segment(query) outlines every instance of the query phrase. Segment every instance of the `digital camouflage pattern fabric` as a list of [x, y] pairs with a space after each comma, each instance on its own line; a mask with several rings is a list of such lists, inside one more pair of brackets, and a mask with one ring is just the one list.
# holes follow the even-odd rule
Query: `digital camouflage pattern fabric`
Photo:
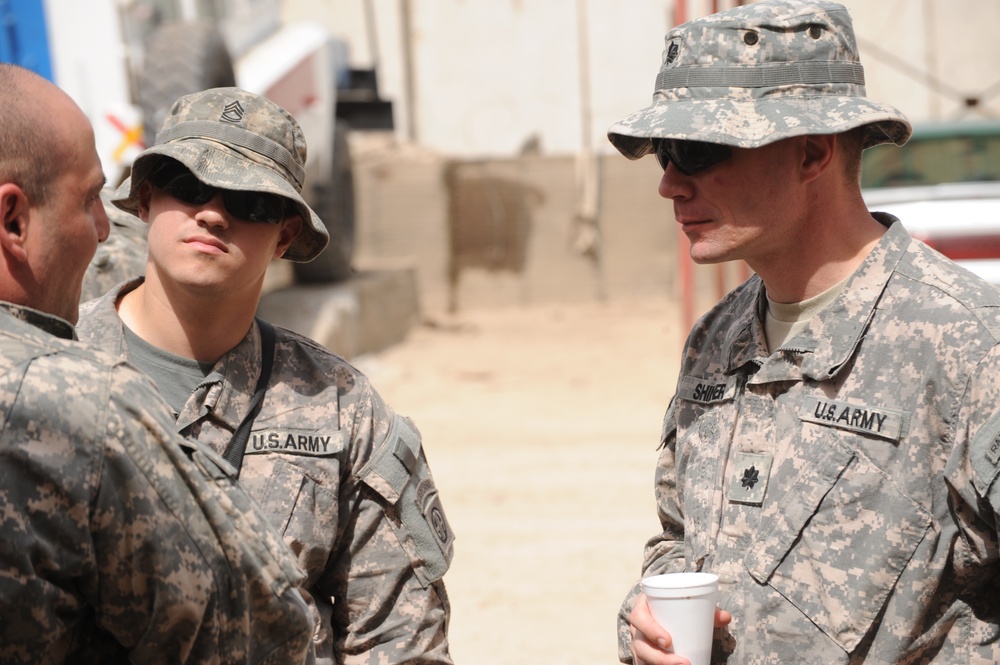
[[[750, 665], [804, 663], [886, 665], [1000, 662], [1000, 550], [996, 516], [1000, 511], [1000, 292], [910, 237], [896, 219], [874, 213], [888, 230], [833, 303], [778, 349], [768, 353], [762, 325], [765, 302], [762, 282], [755, 276], [726, 297], [696, 324], [684, 348], [676, 392], [666, 414], [655, 487], [662, 532], [648, 542], [641, 574], [703, 569], [720, 575], [720, 607], [733, 613], [732, 624], [717, 631], [712, 663]], [[619, 617], [620, 658], [629, 661], [628, 617], [638, 589], [627, 598]]]
[[205, 447], [175, 435], [169, 411], [150, 380], [116, 358], [72, 341], [73, 331], [67, 322], [23, 307], [3, 304], [0, 313], [0, 663], [19, 663], [280, 664], [309, 662], [313, 626], [306, 606], [295, 586], [303, 576], [294, 559], [255, 506], [223, 469], [228, 465]]
[[[247, 445], [240, 481], [289, 544], [308, 576], [303, 585], [318, 619], [315, 639], [318, 663], [451, 664], [447, 639], [449, 606], [442, 579], [452, 558], [454, 536], [446, 519], [415, 427], [388, 407], [363, 375], [342, 359], [305, 337], [277, 327], [273, 372]], [[176, 428], [222, 453], [248, 408], [261, 367], [260, 335], [256, 324], [240, 344], [217, 362], [212, 372], [188, 400], [177, 419]], [[81, 307], [79, 333], [82, 339], [127, 357], [126, 339], [114, 304], [120, 295], [136, 286], [135, 281]]]
[[838, 133], [866, 125], [866, 147], [888, 142], [903, 144], [912, 132], [908, 120], [896, 109], [865, 98], [865, 83], [850, 16], [842, 5], [831, 2], [803, 2], [799, 0], [768, 0], [713, 14], [676, 27], [668, 31], [652, 103], [615, 124], [607, 131], [610, 142], [625, 156], [634, 160], [651, 153], [651, 138], [677, 138], [752, 148], [797, 135]]

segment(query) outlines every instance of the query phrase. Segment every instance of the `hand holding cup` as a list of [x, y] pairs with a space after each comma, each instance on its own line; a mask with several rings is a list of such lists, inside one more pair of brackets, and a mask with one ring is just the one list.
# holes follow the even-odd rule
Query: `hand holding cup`
[[[669, 633], [669, 642], [663, 638], [655, 639], [663, 655], [672, 654], [683, 657], [693, 665], [710, 665], [713, 634], [716, 621], [716, 601], [719, 577], [710, 573], [671, 573], [642, 579], [642, 586], [645, 596], [637, 606], [632, 618], [633, 629], [638, 629], [641, 641], [645, 643], [639, 650], [649, 646], [650, 633], [659, 632], [649, 628], [648, 616]], [[668, 657], [654, 661], [665, 664], [683, 662], [675, 658]], [[640, 657], [636, 652], [637, 663], [654, 662]], [[727, 623], [728, 615], [720, 617], [722, 623]], [[649, 608], [640, 607], [644, 599]], [[642, 631], [643, 623], [648, 627]]]

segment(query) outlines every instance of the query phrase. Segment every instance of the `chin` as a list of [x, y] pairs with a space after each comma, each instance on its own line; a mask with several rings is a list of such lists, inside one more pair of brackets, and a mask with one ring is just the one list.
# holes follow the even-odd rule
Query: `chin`
[[739, 259], [740, 252], [736, 251], [731, 247], [723, 247], [712, 245], [708, 245], [697, 243], [692, 243], [689, 250], [690, 257], [693, 262], [700, 265], [708, 265], [721, 263]]
[[224, 298], [232, 292], [233, 288], [233, 281], [225, 279], [203, 278], [201, 279], [196, 278], [178, 281], [188, 292], [197, 294], [201, 297], [215, 297]]
[[711, 265], [726, 262], [732, 260], [731, 258], [710, 253], [701, 253], [691, 252], [690, 255], [691, 260], [696, 264], [701, 265]]

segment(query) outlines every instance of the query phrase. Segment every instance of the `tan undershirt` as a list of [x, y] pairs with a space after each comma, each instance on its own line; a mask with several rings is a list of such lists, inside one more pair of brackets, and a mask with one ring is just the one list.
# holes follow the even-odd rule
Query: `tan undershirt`
[[842, 291], [849, 277], [820, 294], [797, 303], [776, 303], [767, 296], [767, 311], [765, 319], [765, 335], [769, 349], [779, 349], [784, 342], [798, 334], [808, 323], [810, 319], [828, 306]]

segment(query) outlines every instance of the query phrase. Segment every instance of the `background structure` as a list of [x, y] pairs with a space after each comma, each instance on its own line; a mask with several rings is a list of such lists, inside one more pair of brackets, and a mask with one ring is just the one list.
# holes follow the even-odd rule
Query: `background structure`
[[[378, 70], [380, 87], [394, 103], [399, 137], [447, 155], [471, 157], [513, 156], [524, 150], [538, 150], [545, 154], [573, 155], [589, 147], [601, 153], [610, 151], [603, 134], [611, 123], [649, 101], [663, 46], [663, 36], [678, 15], [692, 18], [736, 5], [735, 0], [619, 0], [287, 0], [287, 18], [315, 18], [350, 41], [352, 62]], [[994, 64], [1000, 59], [1000, 40], [995, 39], [996, 26], [1000, 24], [1000, 0], [843, 0], [853, 16], [871, 97], [896, 105], [915, 121], [973, 115], [1000, 116], [1000, 76]], [[964, 106], [971, 98], [980, 100], [975, 109]]]

